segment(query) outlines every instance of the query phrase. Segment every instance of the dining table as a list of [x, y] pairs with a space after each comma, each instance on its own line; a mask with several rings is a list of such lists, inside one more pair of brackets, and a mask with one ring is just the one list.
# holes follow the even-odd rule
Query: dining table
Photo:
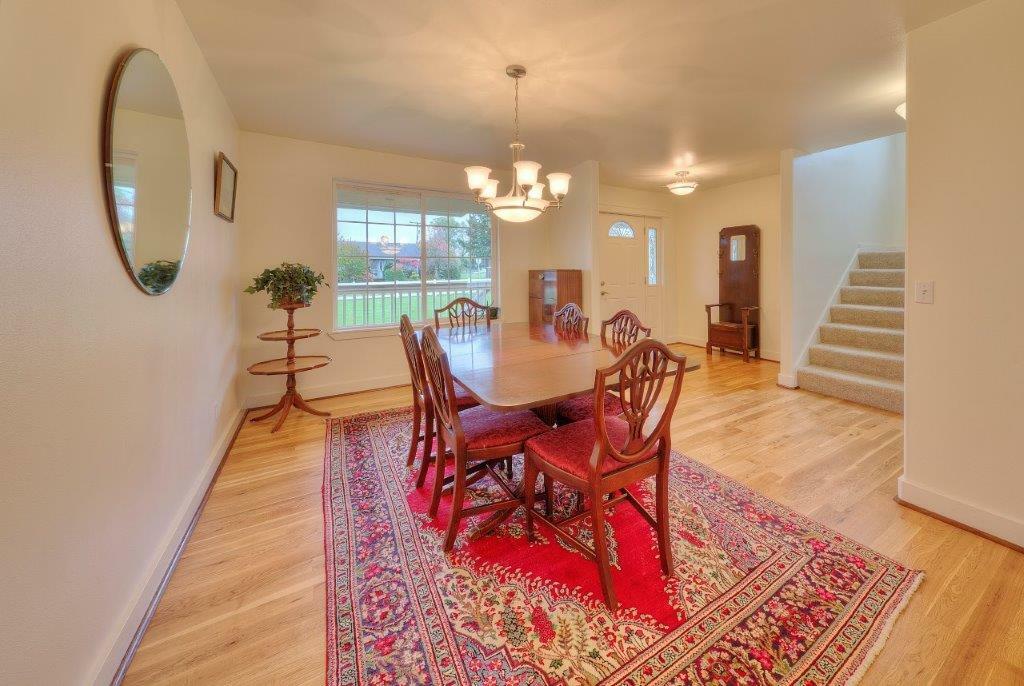
[[[593, 334], [559, 332], [550, 324], [506, 323], [492, 322], [491, 326], [440, 328], [438, 337], [447, 355], [453, 378], [482, 405], [492, 410], [504, 412], [535, 408], [551, 408], [560, 401], [593, 392], [596, 370], [611, 365], [617, 358], [622, 349], [616, 350]], [[690, 371], [701, 366], [696, 356], [686, 356], [685, 370]]]
[[[447, 355], [450, 369], [455, 381], [467, 390], [481, 405], [498, 412], [532, 409], [549, 424], [554, 424], [556, 403], [593, 392], [596, 371], [615, 362], [625, 348], [606, 344], [597, 335], [558, 331], [550, 324], [506, 323], [492, 322], [490, 326], [443, 327], [437, 331], [438, 338]], [[469, 534], [470, 539], [476, 539], [493, 531], [515, 511], [506, 509], [494, 513]], [[685, 371], [697, 369], [701, 365], [695, 356], [686, 356]], [[522, 499], [521, 485], [507, 484], [510, 495]], [[470, 470], [477, 473], [467, 484], [485, 475], [480, 464]], [[450, 488], [453, 476], [444, 478], [446, 490]]]

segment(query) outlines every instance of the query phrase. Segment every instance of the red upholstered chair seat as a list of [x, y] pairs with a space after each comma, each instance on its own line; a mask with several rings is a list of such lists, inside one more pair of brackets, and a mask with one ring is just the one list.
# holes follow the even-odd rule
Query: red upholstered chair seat
[[[581, 479], [587, 479], [589, 475], [589, 461], [597, 440], [595, 423], [591, 419], [565, 425], [531, 439], [527, 443], [527, 448], [532, 451], [543, 461]], [[627, 422], [617, 417], [608, 417], [605, 421], [610, 442], [619, 450], [628, 442], [629, 426]], [[607, 455], [602, 465], [602, 476], [627, 465]], [[651, 447], [650, 456], [654, 456], [657, 451], [656, 447]]]
[[464, 409], [474, 407], [480, 404], [463, 388], [456, 385], [455, 398], [457, 407], [460, 411]]
[[467, 450], [472, 451], [524, 443], [527, 439], [549, 431], [550, 427], [528, 410], [504, 413], [495, 412], [480, 405], [459, 412], [459, 417], [465, 436]]
[[[594, 397], [592, 393], [560, 402], [556, 406], [556, 416], [559, 424], [566, 424], [592, 418], [594, 411]], [[604, 415], [609, 416], [617, 416], [623, 413], [620, 399], [610, 392], [606, 392], [604, 399]]]

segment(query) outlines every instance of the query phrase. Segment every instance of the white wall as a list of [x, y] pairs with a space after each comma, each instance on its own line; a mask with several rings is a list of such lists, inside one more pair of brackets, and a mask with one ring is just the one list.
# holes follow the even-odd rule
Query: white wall
[[1024, 158], [1024, 91], [1019, 84], [1024, 68], [1024, 46], [1018, 34], [1024, 23], [1024, 4], [1017, 0], [989, 0], [909, 33], [908, 43], [908, 287], [916, 281], [935, 281], [935, 301], [932, 305], [909, 303], [906, 328], [905, 472], [899, 483], [900, 496], [909, 502], [1024, 546], [1024, 445], [1020, 417], [1024, 402], [1024, 359], [1021, 355], [1020, 278], [1024, 248], [1024, 224], [1021, 217], [1020, 160]]
[[[238, 214], [245, 225], [238, 282], [239, 290], [264, 268], [286, 262], [304, 262], [332, 279], [334, 268], [334, 179], [423, 188], [460, 193], [468, 192], [462, 165], [245, 132], [241, 134], [242, 155], [239, 170]], [[325, 335], [296, 343], [298, 354], [325, 354], [334, 358], [331, 366], [298, 376], [299, 391], [312, 398], [408, 382], [408, 372], [396, 330], [384, 336], [368, 334], [327, 336], [334, 324], [331, 286], [320, 291], [311, 308], [296, 312], [296, 325], [323, 328]], [[549, 213], [526, 224], [498, 223], [500, 291], [494, 302], [502, 307], [502, 321], [527, 321], [528, 269], [547, 267]], [[257, 333], [284, 327], [285, 313], [268, 309], [266, 294], [242, 296], [242, 366], [283, 354], [283, 346], [257, 341]], [[250, 406], [275, 402], [283, 391], [280, 378], [242, 376], [243, 395]]]
[[[218, 220], [212, 213], [213, 161], [217, 149], [235, 157], [238, 133], [232, 116], [176, 4], [170, 0], [6, 0], [0, 4], [0, 280], [0, 389], [0, 522], [0, 681], [13, 684], [108, 683], [218, 460], [239, 413], [235, 387], [238, 360], [237, 239], [242, 227]], [[158, 298], [141, 293], [122, 267], [107, 218], [100, 153], [101, 124], [109, 78], [120, 54], [134, 46], [150, 47], [163, 56], [178, 89], [188, 128], [194, 201], [189, 255], [174, 289]]]
[[693, 194], [677, 198], [673, 222], [677, 239], [676, 266], [680, 338], [683, 342], [704, 346], [707, 340], [706, 304], [718, 302], [718, 233], [724, 227], [753, 224], [761, 228], [761, 306], [760, 331], [763, 358], [778, 360], [780, 348], [780, 248], [780, 176], [774, 175], [722, 187], [698, 190]]
[[798, 157], [793, 162], [792, 308], [793, 355], [783, 361], [781, 372], [784, 376], [794, 371], [809, 342], [815, 337], [818, 324], [859, 246], [892, 247], [899, 248], [905, 246], [906, 202], [906, 136], [899, 134]]
[[[572, 175], [570, 190], [561, 209], [550, 211], [549, 227], [548, 258], [544, 266], [551, 268], [580, 269], [583, 273], [583, 302], [579, 304], [586, 313], [596, 312], [596, 304], [600, 296], [598, 282], [594, 275], [596, 257], [595, 248], [595, 236], [600, 191], [599, 166], [596, 161], [586, 161], [568, 170]], [[591, 316], [590, 327], [592, 331], [600, 331], [600, 317]]]

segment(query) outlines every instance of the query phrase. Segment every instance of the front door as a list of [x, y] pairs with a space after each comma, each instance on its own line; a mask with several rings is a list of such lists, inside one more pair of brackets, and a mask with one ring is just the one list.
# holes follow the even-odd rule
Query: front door
[[622, 308], [630, 310], [646, 322], [646, 306], [644, 289], [645, 275], [642, 270], [644, 263], [645, 231], [643, 218], [623, 215], [602, 214], [600, 260], [599, 268], [600, 288], [600, 316], [605, 321]]

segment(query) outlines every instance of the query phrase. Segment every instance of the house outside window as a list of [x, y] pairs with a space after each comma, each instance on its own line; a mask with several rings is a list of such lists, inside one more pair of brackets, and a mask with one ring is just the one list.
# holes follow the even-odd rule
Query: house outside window
[[394, 326], [405, 313], [415, 322], [432, 322], [434, 311], [458, 297], [469, 297], [484, 304], [491, 304], [496, 280], [494, 265], [495, 234], [489, 214], [469, 198], [439, 193], [338, 184], [336, 190], [335, 240], [337, 264], [335, 279], [336, 303], [335, 330], [342, 331]]

